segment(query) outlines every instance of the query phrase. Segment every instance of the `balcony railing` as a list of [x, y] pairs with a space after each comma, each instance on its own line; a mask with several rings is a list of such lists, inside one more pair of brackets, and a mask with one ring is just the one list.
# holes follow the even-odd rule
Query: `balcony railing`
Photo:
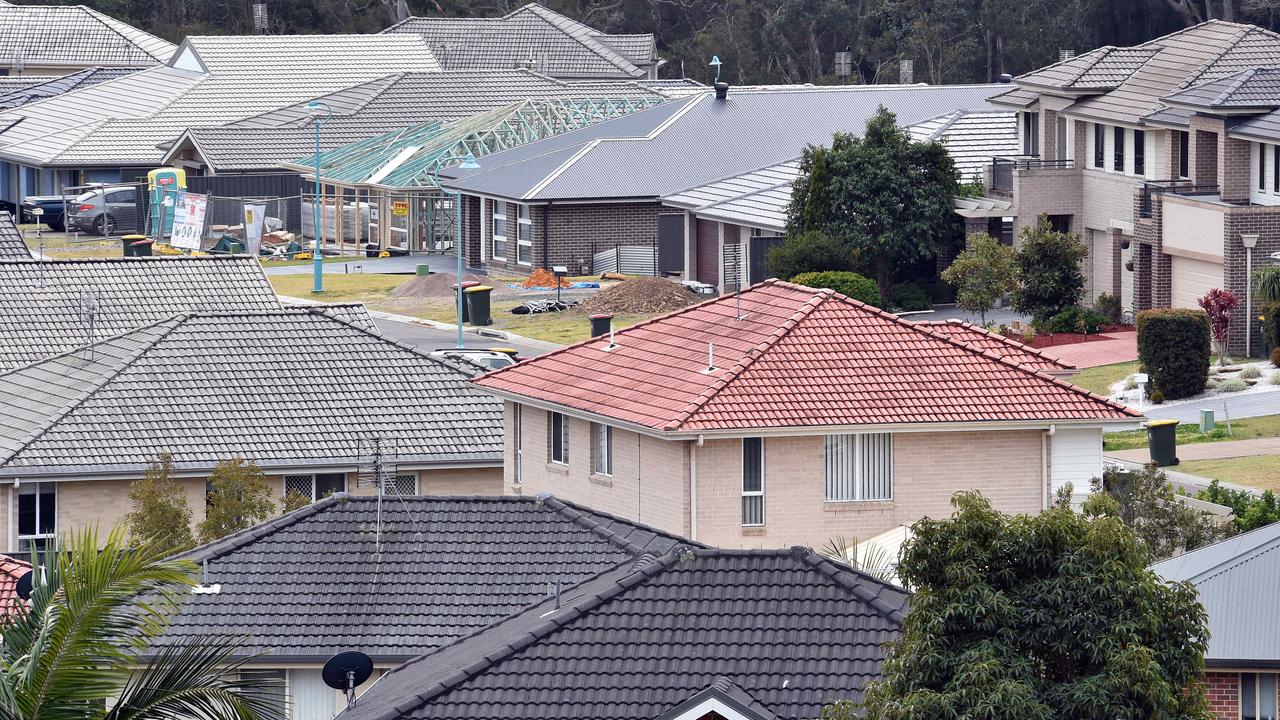
[[992, 158], [991, 191], [995, 194], [1009, 196], [1013, 193], [1013, 175], [1015, 170], [1022, 171], [1033, 171], [1043, 169], [1070, 169], [1074, 167], [1072, 159], [1045, 160], [1037, 156], [1017, 156], [1015, 157], [996, 157]]
[[1194, 196], [1219, 195], [1219, 189], [1217, 185], [1196, 184], [1186, 179], [1176, 179], [1178, 180], [1145, 181], [1140, 188], [1138, 198], [1138, 214], [1140, 218], [1152, 218], [1152, 196], [1159, 194], [1172, 194], [1184, 196]]

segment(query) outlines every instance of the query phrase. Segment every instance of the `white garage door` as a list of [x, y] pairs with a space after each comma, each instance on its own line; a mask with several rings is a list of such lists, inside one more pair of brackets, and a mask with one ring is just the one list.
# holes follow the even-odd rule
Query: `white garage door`
[[1212, 288], [1221, 288], [1224, 283], [1223, 265], [1220, 263], [1173, 256], [1171, 276], [1171, 296], [1172, 306], [1178, 308], [1197, 308], [1199, 299], [1205, 295]]

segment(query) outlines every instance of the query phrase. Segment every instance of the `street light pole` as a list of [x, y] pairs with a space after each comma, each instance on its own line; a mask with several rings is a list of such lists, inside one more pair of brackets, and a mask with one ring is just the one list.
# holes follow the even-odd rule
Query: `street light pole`
[[[462, 218], [461, 191], [453, 191], [453, 196], [455, 220], [455, 236], [454, 240], [456, 259], [456, 310], [457, 316], [456, 349], [464, 349], [462, 321], [463, 305], [463, 279], [464, 267], [462, 243]], [[472, 153], [468, 152], [463, 161], [459, 166], [462, 169], [478, 169], [480, 166]], [[439, 179], [439, 173], [444, 158], [436, 161], [433, 176], [437, 189], [442, 190]]]
[[315, 138], [314, 171], [315, 194], [314, 205], [314, 234], [313, 267], [313, 294], [323, 293], [323, 264], [321, 240], [321, 180], [320, 135], [322, 123], [332, 115], [332, 111], [326, 103], [319, 101], [312, 101], [307, 103], [306, 109], [314, 116]]

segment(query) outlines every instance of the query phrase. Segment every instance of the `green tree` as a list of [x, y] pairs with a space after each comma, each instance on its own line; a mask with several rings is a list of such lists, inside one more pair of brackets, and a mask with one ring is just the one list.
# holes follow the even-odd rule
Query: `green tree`
[[1091, 494], [1081, 508], [1086, 515], [1114, 517], [1121, 521], [1142, 539], [1155, 559], [1159, 560], [1212, 543], [1234, 533], [1234, 527], [1211, 514], [1178, 501], [1163, 471], [1152, 464], [1135, 471], [1112, 469], [1105, 470], [1102, 477], [1094, 480]]
[[968, 248], [960, 254], [942, 274], [942, 278], [956, 288], [956, 303], [962, 309], [979, 314], [982, 325], [986, 326], [986, 313], [991, 310], [1003, 295], [1012, 291], [1016, 284], [1015, 251], [987, 234], [976, 233], [968, 237]]
[[806, 273], [840, 271], [851, 271], [854, 266], [853, 248], [850, 243], [838, 240], [818, 231], [807, 231], [794, 235], [790, 235], [779, 244], [769, 250], [766, 263], [772, 276], [780, 278], [791, 278]]
[[[902, 549], [898, 575], [915, 591], [900, 640], [894, 643], [882, 668], [882, 680], [867, 687], [863, 708], [866, 720], [914, 720], [922, 718], [976, 718], [1006, 720], [1209, 720], [1210, 715], [1201, 683], [1208, 638], [1205, 613], [1190, 584], [1168, 585], [1147, 568], [1153, 558], [1139, 538], [1115, 517], [1090, 518], [1058, 507], [1034, 516], [1005, 516], [977, 493], [958, 493], [953, 500], [956, 514], [948, 520], [923, 519], [913, 526], [914, 538]], [[849, 717], [833, 706], [824, 717]]]
[[287, 514], [312, 504], [311, 498], [295, 490], [291, 490], [281, 498], [281, 514]]
[[1239, 489], [1230, 489], [1223, 487], [1219, 481], [1213, 480], [1207, 489], [1197, 492], [1196, 498], [1231, 508], [1233, 513], [1233, 523], [1237, 529], [1243, 532], [1253, 530], [1280, 520], [1280, 504], [1272, 490], [1264, 491], [1261, 496], [1256, 496], [1247, 490]]
[[210, 477], [210, 485], [206, 506], [206, 517], [199, 527], [199, 538], [202, 543], [207, 543], [271, 518], [274, 506], [271, 500], [271, 492], [259, 467], [251, 461], [247, 462], [240, 457], [217, 463]]
[[238, 677], [236, 670], [249, 659], [242, 646], [232, 639], [211, 636], [184, 638], [162, 646], [152, 647], [175, 609], [188, 597], [196, 567], [191, 561], [167, 559], [168, 550], [155, 545], [126, 542], [124, 532], [117, 528], [101, 543], [95, 530], [73, 533], [62, 548], [48, 550], [34, 563], [44, 567], [35, 581], [29, 607], [22, 604], [0, 618], [0, 717], [10, 720], [170, 720], [181, 716], [209, 720], [252, 720], [281, 714], [279, 688], [261, 680]]
[[132, 538], [144, 540], [161, 549], [171, 552], [177, 552], [191, 547], [194, 543], [191, 527], [192, 512], [183, 487], [172, 479], [172, 454], [163, 451], [145, 472], [143, 478], [130, 484], [129, 494], [131, 509], [124, 519]]
[[1084, 290], [1085, 280], [1080, 262], [1087, 256], [1087, 249], [1074, 234], [1054, 231], [1043, 215], [1036, 226], [1024, 226], [1020, 234], [1016, 263], [1018, 272], [1018, 283], [1013, 295], [1013, 306], [1018, 312], [1031, 315], [1037, 320], [1045, 320], [1079, 303]]
[[807, 147], [802, 159], [800, 176], [795, 180], [788, 215], [788, 235], [817, 230], [851, 245], [858, 265], [870, 268], [882, 296], [888, 297], [896, 269], [933, 257], [959, 239], [960, 221], [953, 211], [953, 199], [959, 188], [959, 174], [945, 147], [936, 142], [914, 142], [907, 132], [898, 127], [895, 115], [882, 107], [871, 118], [862, 137], [843, 133], [834, 135], [830, 149]]

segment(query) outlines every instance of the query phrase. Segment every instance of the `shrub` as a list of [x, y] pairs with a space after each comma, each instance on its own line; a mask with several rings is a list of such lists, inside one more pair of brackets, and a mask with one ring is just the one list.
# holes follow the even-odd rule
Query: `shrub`
[[896, 307], [904, 311], [919, 311], [928, 310], [932, 307], [930, 299], [925, 289], [913, 283], [905, 283], [895, 287], [893, 291], [893, 302]]
[[1231, 314], [1240, 304], [1239, 299], [1234, 293], [1217, 288], [1213, 288], [1204, 296], [1198, 300], [1198, 304], [1208, 315], [1210, 319], [1211, 333], [1218, 350], [1220, 364], [1225, 364], [1228, 351], [1228, 343], [1231, 319]]
[[1036, 322], [1042, 332], [1057, 333], [1072, 333], [1093, 334], [1099, 332], [1105, 319], [1098, 312], [1078, 307], [1071, 307], [1045, 320]]
[[791, 282], [810, 287], [831, 289], [861, 302], [877, 307], [881, 307], [882, 299], [878, 290], [876, 283], [872, 280], [852, 271], [826, 271], [824, 272], [809, 272], [798, 274], [791, 278]]
[[1262, 374], [1261, 370], [1257, 366], [1246, 366], [1239, 372], [1239, 377], [1243, 379], [1252, 379], [1261, 378]]
[[852, 243], [837, 240], [819, 231], [808, 231], [796, 235], [788, 236], [781, 244], [769, 250], [766, 262], [769, 272], [775, 277], [784, 278], [793, 277], [802, 273], [829, 271], [850, 271], [854, 269], [854, 252]]
[[1239, 392], [1248, 389], [1249, 385], [1244, 380], [1238, 379], [1230, 379], [1220, 383], [1218, 389], [1223, 392]]
[[[1270, 344], [1274, 346], [1280, 346], [1280, 303], [1274, 303], [1265, 306], [1260, 309], [1260, 317], [1262, 318], [1263, 332]], [[1273, 364], [1276, 357], [1273, 352]]]
[[1122, 308], [1120, 299], [1113, 295], [1106, 293], [1102, 293], [1096, 299], [1094, 303], [1094, 309], [1104, 318], [1106, 323], [1114, 325], [1120, 323], [1122, 315]]
[[1053, 231], [1046, 217], [1042, 217], [1038, 226], [1025, 226], [1020, 235], [1019, 249], [1016, 260], [1020, 282], [1013, 294], [1013, 309], [1040, 319], [1048, 318], [1078, 304], [1083, 293], [1085, 281], [1080, 262], [1087, 256], [1087, 249], [1074, 234]]
[[1138, 348], [1140, 362], [1151, 376], [1152, 386], [1169, 399], [1178, 399], [1195, 395], [1203, 391], [1207, 377], [1210, 357], [1208, 315], [1201, 310], [1187, 309], [1157, 309], [1140, 312], [1137, 317]]
[[1149, 396], [1149, 400], [1154, 404], [1161, 404], [1165, 402], [1165, 397], [1164, 393], [1157, 389], [1151, 392]]
[[1133, 376], [1129, 376], [1126, 380], [1124, 386], [1123, 385], [1124, 390], [1133, 390], [1137, 388], [1137, 384], [1136, 380]]
[[1205, 390], [1216, 390], [1220, 388], [1221, 381], [1214, 379], [1208, 379], [1205, 384]]
[[994, 307], [1001, 297], [1014, 289], [1016, 282], [1015, 260], [1016, 256], [1014, 249], [983, 233], [976, 233], [969, 236], [967, 249], [959, 254], [941, 276], [943, 280], [955, 287], [957, 305], [964, 310], [978, 314], [984, 325], [987, 312]]

